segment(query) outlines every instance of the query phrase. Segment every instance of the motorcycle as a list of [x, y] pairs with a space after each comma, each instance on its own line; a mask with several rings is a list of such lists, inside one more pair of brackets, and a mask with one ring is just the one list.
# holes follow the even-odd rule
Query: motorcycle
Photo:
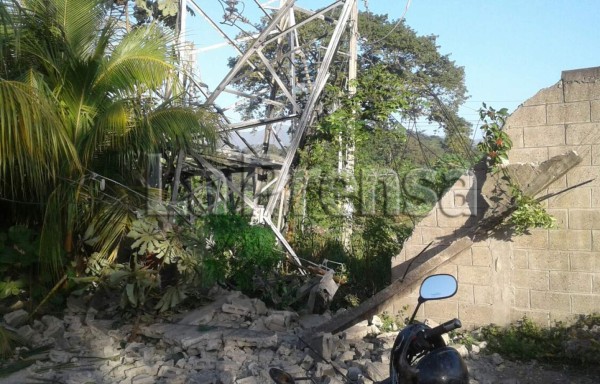
[[[444, 299], [454, 296], [457, 290], [457, 281], [452, 275], [444, 274], [436, 274], [428, 277], [422, 282], [419, 293], [418, 303], [411, 317], [407, 326], [400, 331], [396, 338], [391, 351], [389, 378], [376, 384], [469, 384], [469, 376], [466, 364], [456, 349], [447, 346], [442, 336], [447, 333], [462, 326], [460, 320], [456, 318], [432, 328], [425, 324], [414, 321], [417, 311], [424, 302]], [[295, 384], [297, 380], [308, 380], [315, 383], [311, 377], [295, 378], [283, 370], [276, 368], [271, 368], [269, 372], [271, 378], [278, 384]], [[354, 378], [350, 379], [346, 377], [346, 383], [360, 383]]]

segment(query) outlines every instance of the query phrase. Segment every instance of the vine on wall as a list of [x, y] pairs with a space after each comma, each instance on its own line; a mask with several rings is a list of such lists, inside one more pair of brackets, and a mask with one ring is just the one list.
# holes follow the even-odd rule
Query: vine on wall
[[512, 147], [512, 142], [509, 136], [503, 129], [509, 111], [505, 108], [497, 110], [483, 103], [483, 107], [478, 111], [482, 122], [483, 140], [478, 145], [478, 149], [482, 151], [486, 157], [488, 168], [494, 175], [499, 172], [503, 175], [500, 177], [508, 183], [511, 199], [512, 211], [506, 222], [516, 235], [521, 235], [528, 232], [532, 228], [553, 228], [556, 219], [548, 213], [539, 201], [532, 196], [527, 196], [520, 187], [511, 177], [504, 165], [508, 164], [508, 153]]

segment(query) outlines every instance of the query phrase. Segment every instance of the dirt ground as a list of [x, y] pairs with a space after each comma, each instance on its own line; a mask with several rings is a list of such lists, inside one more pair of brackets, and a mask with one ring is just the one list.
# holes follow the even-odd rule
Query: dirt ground
[[584, 370], [580, 369], [546, 365], [535, 362], [515, 362], [502, 359], [500, 364], [496, 364], [501, 360], [489, 355], [482, 355], [477, 358], [470, 358], [466, 360], [469, 370], [472, 384], [550, 384], [554, 383], [569, 384], [596, 384], [600, 383], [600, 367]]

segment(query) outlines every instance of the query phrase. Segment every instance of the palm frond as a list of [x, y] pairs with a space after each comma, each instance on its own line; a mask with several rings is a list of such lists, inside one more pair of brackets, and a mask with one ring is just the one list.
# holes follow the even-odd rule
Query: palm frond
[[148, 89], [155, 89], [161, 86], [165, 80], [171, 77], [175, 68], [173, 64], [173, 58], [168, 47], [168, 37], [156, 26], [152, 25], [147, 27], [141, 27], [125, 35], [122, 41], [116, 46], [109, 59], [103, 62], [93, 87], [109, 92], [124, 91], [134, 92], [139, 90], [139, 86]]
[[52, 9], [55, 13], [55, 21], [60, 28], [67, 44], [73, 54], [80, 59], [86, 59], [93, 54], [97, 33], [104, 14], [103, 1], [97, 0], [52, 0], [49, 7], [47, 1], [43, 1], [46, 5], [47, 9]]
[[78, 164], [77, 155], [75, 149], [63, 130], [61, 121], [54, 112], [55, 110], [40, 90], [41, 86], [36, 81], [35, 76], [31, 75], [28, 79], [29, 83], [0, 80], [0, 138], [0, 179], [5, 180], [10, 180], [12, 185], [2, 185], [2, 191], [12, 196], [44, 196], [48, 187], [56, 176], [64, 160], [74, 165]]

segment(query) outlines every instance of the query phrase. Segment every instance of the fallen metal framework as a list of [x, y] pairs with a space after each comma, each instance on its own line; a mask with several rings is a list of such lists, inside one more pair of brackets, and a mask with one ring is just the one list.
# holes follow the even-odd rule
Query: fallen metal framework
[[[241, 1], [222, 1], [227, 7], [223, 22], [216, 22], [200, 4], [200, 0], [182, 0], [182, 9], [188, 7], [198, 14], [239, 54], [239, 58], [212, 93], [205, 85], [189, 79], [191, 89], [188, 93], [196, 96], [190, 101], [208, 107], [221, 115], [220, 133], [222, 144], [216, 153], [179, 153], [175, 171], [172, 201], [175, 202], [179, 185], [186, 189], [188, 203], [200, 211], [211, 212], [221, 202], [227, 202], [229, 209], [244, 210], [244, 206], [251, 209], [254, 222], [268, 224], [288, 252], [292, 262], [300, 266], [300, 260], [282, 233], [286, 191], [292, 166], [307, 130], [314, 120], [321, 96], [329, 76], [329, 69], [335, 57], [352, 61], [357, 59], [338, 52], [338, 45], [356, 22], [356, 0], [338, 0], [319, 10], [309, 11], [296, 6], [296, 0], [281, 0], [277, 8], [269, 7], [273, 0], [262, 4], [257, 0], [253, 0], [267, 22], [258, 35], [229, 36], [221, 26], [229, 20], [233, 23], [243, 17], [236, 7]], [[237, 97], [237, 105], [250, 102], [263, 118], [233, 122], [219, 102]], [[322, 39], [305, 39], [301, 32], [312, 23], [319, 23], [320, 28], [327, 25], [329, 29]], [[248, 129], [264, 131], [263, 148], [256, 149], [239, 132]], [[262, 90], [254, 95], [235, 87], [251, 76], [263, 82]], [[278, 144], [280, 155], [275, 157], [269, 149], [273, 140]], [[241, 152], [232, 143], [232, 136], [246, 146]], [[189, 181], [194, 177], [200, 177], [205, 181], [198, 187]], [[287, 130], [287, 141], [281, 138], [283, 128]], [[277, 211], [277, 222], [272, 220]], [[187, 24], [182, 19], [182, 29]], [[226, 186], [225, 197], [222, 190]]]

